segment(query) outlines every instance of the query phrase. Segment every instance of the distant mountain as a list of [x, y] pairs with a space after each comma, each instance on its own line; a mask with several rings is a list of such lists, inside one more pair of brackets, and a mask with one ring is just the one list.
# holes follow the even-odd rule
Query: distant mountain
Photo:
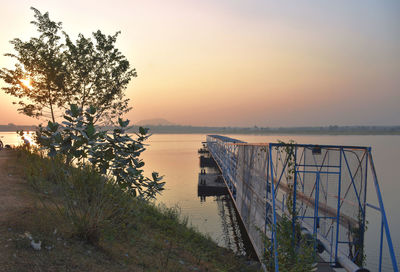
[[32, 131], [36, 129], [36, 126], [32, 125], [16, 125], [12, 123], [10, 123], [6, 125], [0, 125], [0, 131], [5, 132], [5, 131], [10, 132], [15, 132], [19, 130], [30, 131]]
[[172, 126], [177, 125], [165, 119], [161, 118], [155, 118], [153, 119], [148, 119], [142, 120], [136, 123], [136, 125], [141, 126]]

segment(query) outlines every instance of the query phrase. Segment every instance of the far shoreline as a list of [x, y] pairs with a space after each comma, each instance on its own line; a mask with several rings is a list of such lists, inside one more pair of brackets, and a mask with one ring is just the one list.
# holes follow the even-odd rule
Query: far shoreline
[[[260, 135], [328, 135], [332, 136], [347, 135], [377, 135], [393, 135], [397, 136], [400, 135], [400, 126], [326, 126], [304, 127], [279, 127], [275, 128], [271, 127], [217, 127], [195, 126], [167, 125], [143, 125], [143, 127], [149, 128], [150, 134], [237, 134]], [[32, 131], [36, 130], [37, 126], [21, 125], [0, 125], [0, 133], [15, 132], [23, 130], [26, 131]], [[138, 131], [139, 126], [134, 125], [127, 130], [128, 133], [134, 133]]]

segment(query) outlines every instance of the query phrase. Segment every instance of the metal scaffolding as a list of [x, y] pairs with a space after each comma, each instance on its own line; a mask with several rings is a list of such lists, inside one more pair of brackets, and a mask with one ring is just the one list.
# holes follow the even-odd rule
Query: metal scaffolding
[[[276, 227], [280, 217], [291, 215], [292, 220], [300, 223], [302, 231], [314, 237], [316, 251], [319, 244], [321, 257], [332, 266], [340, 265], [348, 271], [357, 271], [362, 264], [365, 252], [364, 247], [364, 235], [366, 227], [366, 211], [367, 207], [377, 210], [381, 215], [381, 227], [379, 257], [379, 271], [382, 271], [382, 246], [385, 241], [389, 250], [393, 271], [398, 272], [398, 268], [376, 173], [370, 147], [323, 145], [308, 145], [292, 143], [266, 143], [252, 144], [219, 135], [207, 135], [208, 149], [220, 168], [230, 193], [251, 240], [260, 258], [265, 252], [264, 236], [270, 237], [275, 265], [275, 271], [279, 271], [277, 251]], [[366, 202], [368, 171], [371, 175], [379, 205], [375, 206]]]

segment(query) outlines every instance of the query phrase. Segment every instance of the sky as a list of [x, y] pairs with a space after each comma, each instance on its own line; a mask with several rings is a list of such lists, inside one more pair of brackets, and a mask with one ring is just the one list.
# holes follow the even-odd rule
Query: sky
[[[86, 36], [99, 29], [105, 34], [112, 34], [120, 30], [117, 46], [138, 72], [138, 77], [133, 79], [126, 90], [126, 94], [131, 100], [132, 111], [125, 116], [133, 122], [145, 119], [162, 118], [177, 124], [200, 126], [273, 126], [380, 125], [400, 125], [400, 1], [344, 0], [333, 1], [323, 0], [270, 1], [266, 0], [145, 0], [54, 1], [0, 0], [0, 67], [12, 68], [11, 59], [2, 55], [14, 51], [9, 41], [16, 37], [26, 40], [37, 35], [34, 26], [29, 23], [33, 18], [32, 6], [43, 12], [49, 12], [51, 20], [62, 21], [65, 31], [72, 36], [82, 33]], [[38, 124], [37, 120], [18, 114], [12, 97], [0, 91], [0, 124]], [[0, 80], [0, 87], [5, 85]]]

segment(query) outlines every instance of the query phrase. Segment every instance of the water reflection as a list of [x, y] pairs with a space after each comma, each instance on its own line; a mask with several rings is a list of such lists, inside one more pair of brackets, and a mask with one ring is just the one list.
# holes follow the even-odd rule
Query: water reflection
[[22, 145], [24, 144], [24, 140], [25, 138], [26, 144], [32, 145], [36, 145], [35, 140], [34, 142], [35, 132], [33, 131], [24, 131], [22, 136], [17, 132], [0, 132], [0, 140], [3, 142], [4, 146], [8, 146], [13, 147], [17, 146]]
[[216, 202], [221, 225], [222, 236], [219, 243], [226, 248], [230, 249], [238, 254], [247, 256], [250, 259], [256, 259], [257, 257], [243, 225], [236, 210], [233, 202], [226, 187], [220, 171], [215, 162], [208, 152], [205, 146], [198, 151], [199, 155], [200, 171], [198, 175], [198, 195], [201, 203], [206, 202], [207, 198], [212, 201]]

